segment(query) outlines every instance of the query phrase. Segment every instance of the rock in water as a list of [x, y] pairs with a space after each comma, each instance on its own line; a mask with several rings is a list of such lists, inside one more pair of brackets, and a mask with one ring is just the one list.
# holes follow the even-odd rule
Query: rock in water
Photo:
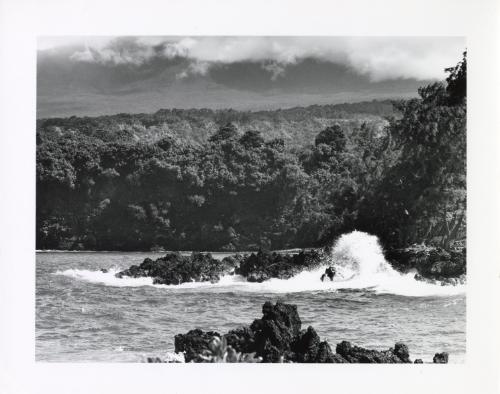
[[409, 352], [408, 348], [405, 344], [401, 343], [396, 343], [394, 349], [394, 354], [401, 360], [406, 363], [407, 363], [411, 362], [409, 358]]
[[466, 275], [466, 247], [457, 247], [446, 250], [442, 248], [422, 245], [413, 245], [409, 247], [389, 250], [386, 254], [387, 259], [395, 269], [405, 273], [413, 269], [417, 270], [418, 274], [415, 279], [429, 279], [442, 281], [452, 284], [461, 280], [454, 281], [449, 279], [462, 278]]
[[256, 254], [242, 256], [238, 254], [226, 257], [221, 260], [214, 259], [210, 254], [194, 253], [190, 256], [184, 256], [179, 253], [169, 253], [155, 261], [147, 257], [139, 266], [134, 265], [114, 275], [119, 278], [128, 277], [152, 277], [154, 284], [176, 285], [187, 282], [203, 282], [208, 281], [214, 283], [218, 282], [222, 276], [236, 273], [243, 276], [250, 282], [261, 282], [273, 278], [288, 279], [306, 269], [314, 268], [320, 265], [321, 260], [319, 251], [303, 251], [294, 255], [265, 252], [260, 251]]
[[195, 281], [200, 282], [209, 281], [213, 283], [218, 282], [223, 275], [234, 273], [235, 268], [239, 262], [239, 255], [226, 258], [221, 261], [213, 258], [210, 254], [194, 253], [190, 256], [183, 256], [179, 253], [170, 253], [154, 261], [147, 257], [139, 266], [133, 265], [129, 268], [116, 274], [116, 277], [121, 278], [125, 276], [130, 277], [153, 277], [153, 284], [164, 284], [169, 285]]
[[352, 346], [350, 342], [346, 341], [343, 341], [337, 345], [336, 352], [349, 362], [352, 363], [410, 363], [408, 356], [406, 345], [399, 343], [396, 344], [394, 349], [390, 349], [386, 351], [371, 350], [356, 346]]
[[444, 364], [448, 363], [448, 354], [447, 352], [444, 352], [440, 353], [436, 353], [434, 357], [433, 358], [433, 363], [444, 363]]
[[267, 252], [260, 250], [257, 254], [253, 253], [249, 256], [245, 256], [241, 261], [239, 266], [236, 270], [236, 273], [245, 277], [250, 282], [262, 282], [271, 278], [288, 279], [304, 270], [318, 267], [321, 263], [321, 256], [319, 252], [315, 250], [307, 251], [302, 251], [297, 254], [284, 254], [273, 252]]

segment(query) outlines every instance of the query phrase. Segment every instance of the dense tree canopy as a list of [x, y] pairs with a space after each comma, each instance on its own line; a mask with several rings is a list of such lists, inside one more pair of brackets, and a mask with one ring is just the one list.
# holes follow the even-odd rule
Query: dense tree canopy
[[[456, 67], [448, 69], [449, 76], [445, 83], [437, 83], [420, 89], [418, 98], [395, 103], [395, 111], [373, 104], [373, 109], [392, 116], [388, 121], [345, 122], [349, 105], [344, 108], [344, 117], [313, 133], [307, 128], [301, 133], [308, 136], [298, 144], [282, 138], [287, 132], [264, 134], [251, 119], [256, 116], [264, 117], [268, 125], [286, 125], [312, 115], [330, 116], [331, 106], [270, 112], [256, 114], [233, 111], [187, 110], [158, 111], [155, 115], [118, 115], [114, 117], [49, 119], [39, 121], [37, 135], [37, 247], [48, 249], [146, 250], [153, 248], [196, 250], [244, 250], [248, 249], [302, 247], [322, 244], [344, 231], [355, 229], [367, 230], [379, 236], [387, 245], [401, 245], [413, 242], [434, 242], [447, 244], [463, 236], [465, 223], [465, 180], [466, 55]], [[221, 125], [202, 138], [191, 138], [194, 128], [201, 128], [208, 117]], [[183, 136], [171, 128], [172, 124], [183, 124]]]

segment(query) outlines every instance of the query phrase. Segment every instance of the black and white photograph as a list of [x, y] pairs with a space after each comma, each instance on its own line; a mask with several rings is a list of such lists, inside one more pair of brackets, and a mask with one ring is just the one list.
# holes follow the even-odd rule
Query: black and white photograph
[[493, 0], [383, 0], [377, 3], [366, 0], [253, 0], [0, 0], [0, 394], [252, 393], [321, 394], [338, 393], [493, 394], [500, 391], [500, 138], [498, 116], [500, 112], [500, 4]]
[[152, 37], [40, 37], [37, 58], [36, 360], [45, 361], [360, 363], [463, 363], [465, 358], [466, 210], [466, 43], [463, 37], [251, 37], [240, 36]]

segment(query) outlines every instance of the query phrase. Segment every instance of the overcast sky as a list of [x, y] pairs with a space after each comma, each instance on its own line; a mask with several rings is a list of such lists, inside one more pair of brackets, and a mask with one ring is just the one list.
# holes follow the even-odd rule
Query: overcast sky
[[352, 67], [359, 72], [369, 75], [372, 80], [379, 80], [395, 78], [411, 78], [422, 79], [443, 78], [443, 69], [456, 61], [458, 56], [465, 48], [464, 38], [456, 37], [120, 37], [40, 37], [39, 42], [39, 49], [45, 49], [82, 44], [86, 49], [75, 52], [71, 57], [72, 61], [98, 62], [110, 64], [126, 63], [139, 64], [149, 61], [154, 57], [172, 58], [178, 56], [185, 57], [191, 60], [192, 67], [185, 71], [203, 73], [214, 64], [223, 64], [246, 61], [259, 62], [266, 62], [272, 76], [276, 77], [284, 66], [295, 63], [305, 58], [314, 58], [325, 61], [343, 64]]
[[[465, 49], [464, 37], [220, 37], [212, 36], [190, 37], [91, 37], [39, 37], [38, 91], [39, 107], [56, 105], [65, 96], [63, 104], [70, 112], [74, 93], [78, 92], [78, 113], [84, 113], [93, 100], [105, 97], [110, 110], [130, 111], [123, 100], [127, 97], [133, 101], [132, 94], [141, 93], [141, 100], [148, 102], [144, 109], [148, 110], [167, 106], [188, 107], [223, 107], [230, 104], [236, 108], [261, 108], [318, 103], [345, 101], [355, 101], [364, 97], [405, 97], [413, 93], [422, 83], [445, 78], [444, 68], [456, 65]], [[83, 94], [96, 96], [84, 102]], [[44, 114], [51, 115], [51, 110], [43, 110]]]

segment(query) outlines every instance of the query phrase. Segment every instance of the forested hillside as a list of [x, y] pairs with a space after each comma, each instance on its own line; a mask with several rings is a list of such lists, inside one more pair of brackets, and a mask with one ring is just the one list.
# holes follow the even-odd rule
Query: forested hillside
[[223, 125], [231, 123], [242, 133], [248, 130], [260, 131], [265, 139], [282, 138], [287, 146], [304, 146], [313, 142], [316, 134], [327, 127], [339, 123], [346, 131], [357, 127], [366, 122], [380, 126], [384, 125], [383, 117], [393, 115], [393, 104], [386, 100], [332, 105], [301, 107], [272, 111], [249, 111], [198, 109], [164, 109], [152, 114], [121, 114], [109, 116], [56, 118], [40, 119], [37, 123], [38, 136], [43, 139], [54, 138], [64, 135], [76, 133], [105, 142], [136, 142], [153, 143], [165, 137], [170, 137], [191, 142], [204, 143]]
[[465, 223], [465, 95], [466, 61], [450, 69], [446, 83], [438, 83], [419, 89], [420, 98], [394, 103], [383, 101], [256, 112], [197, 110], [161, 110], [153, 114], [123, 114], [90, 118], [39, 119], [37, 126], [37, 249], [146, 250], [153, 248], [196, 250], [239, 250], [312, 246], [322, 244], [344, 231], [353, 229], [366, 230], [380, 236], [385, 245], [402, 245], [417, 241], [448, 243], [462, 236]]

